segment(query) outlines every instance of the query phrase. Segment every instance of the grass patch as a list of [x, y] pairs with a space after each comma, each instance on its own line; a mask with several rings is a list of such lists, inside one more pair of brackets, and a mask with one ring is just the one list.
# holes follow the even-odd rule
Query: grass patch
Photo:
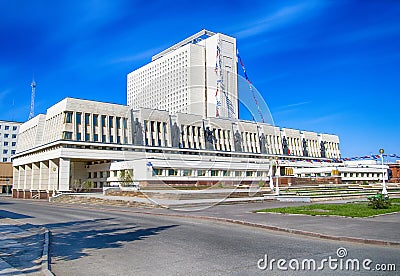
[[390, 198], [391, 203], [400, 203], [400, 198]]
[[[376, 215], [389, 213], [396, 212], [400, 212], [400, 204], [392, 204], [392, 206], [387, 209], [374, 209], [368, 206], [368, 203], [356, 203], [334, 204], [314, 204], [301, 206], [291, 207], [274, 208], [259, 210], [255, 212], [269, 212], [289, 214], [302, 214], [314, 216], [317, 215], [323, 215], [327, 216], [331, 215], [349, 217], [368, 217]], [[400, 199], [391, 199], [393, 203], [400, 203]]]

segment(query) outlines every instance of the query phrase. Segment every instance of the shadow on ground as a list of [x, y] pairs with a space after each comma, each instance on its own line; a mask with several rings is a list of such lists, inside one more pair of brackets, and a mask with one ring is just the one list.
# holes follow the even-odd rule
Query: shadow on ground
[[33, 217], [29, 216], [21, 214], [8, 211], [4, 210], [0, 210], [0, 219], [3, 218], [18, 219], [31, 218]]
[[[50, 248], [52, 263], [58, 260], [74, 260], [89, 255], [91, 250], [111, 248], [121, 248], [125, 243], [129, 242], [142, 240], [158, 234], [163, 231], [179, 225], [169, 225], [151, 228], [141, 228], [136, 225], [130, 225], [122, 227], [118, 223], [114, 223], [112, 218], [107, 219], [100, 219], [77, 221], [44, 225], [52, 231]], [[56, 229], [62, 229], [61, 233]]]

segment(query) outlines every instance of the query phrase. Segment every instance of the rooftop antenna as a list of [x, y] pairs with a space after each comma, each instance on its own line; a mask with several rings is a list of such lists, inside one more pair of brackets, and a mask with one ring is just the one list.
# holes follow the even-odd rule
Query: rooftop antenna
[[34, 103], [35, 93], [36, 83], [33, 77], [31, 84], [31, 89], [32, 87], [31, 94], [31, 99], [30, 112], [28, 120], [32, 119], [34, 116]]

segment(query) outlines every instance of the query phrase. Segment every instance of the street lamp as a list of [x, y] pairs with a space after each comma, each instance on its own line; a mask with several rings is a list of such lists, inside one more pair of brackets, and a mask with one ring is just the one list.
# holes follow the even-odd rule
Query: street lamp
[[382, 195], [387, 196], [388, 193], [386, 188], [385, 177], [385, 170], [383, 161], [383, 157], [384, 149], [380, 149], [379, 151], [381, 156], [381, 160], [382, 168], [383, 172], [382, 173], [383, 186], [382, 191]]
[[6, 193], [8, 197], [9, 194], [9, 178], [7, 178], [6, 181]]
[[278, 196], [280, 195], [279, 182], [280, 173], [280, 169], [278, 161], [278, 159], [277, 157], [276, 164], [276, 170], [275, 174], [276, 180], [276, 195]]

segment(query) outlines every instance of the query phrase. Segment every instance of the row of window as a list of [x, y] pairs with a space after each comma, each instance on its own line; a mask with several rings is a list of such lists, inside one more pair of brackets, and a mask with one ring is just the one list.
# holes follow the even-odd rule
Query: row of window
[[267, 172], [259, 171], [247, 171], [231, 170], [233, 171], [227, 170], [199, 170], [183, 169], [179, 170], [170, 168], [172, 169], [153, 168], [153, 176], [200, 176], [223, 177], [260, 177], [267, 176]]
[[110, 177], [110, 171], [99, 171], [97, 172], [90, 172], [88, 173], [88, 177], [89, 179], [94, 178], [105, 178]]
[[[8, 154], [9, 152], [9, 150], [8, 149], [4, 149], [3, 152], [3, 154]], [[14, 155], [16, 152], [16, 150], [11, 150], [11, 154]]]
[[[340, 176], [343, 177], [347, 178], [348, 177], [353, 177], [360, 178], [358, 177], [365, 178], [363, 177], [372, 178], [376, 178], [381, 177], [382, 173], [340, 173]], [[323, 177], [330, 176], [333, 174], [329, 173], [315, 173], [311, 174], [304, 174], [301, 176], [306, 177]]]
[[[11, 144], [7, 141], [4, 141], [3, 144], [3, 146], [7, 147]], [[16, 145], [16, 142], [12, 142], [11, 145], [13, 147], [17, 146]]]
[[[4, 128], [4, 130], [10, 130], [10, 126], [9, 125], [5, 125]], [[17, 126], [12, 126], [12, 131], [15, 131], [19, 128]], [[2, 129], [2, 125], [0, 125], [0, 129]]]
[[[6, 133], [4, 133], [3, 137], [6, 138], [10, 138], [10, 134]], [[12, 139], [16, 139], [17, 138], [17, 134], [12, 134], [11, 137]], [[0, 132], [0, 136], [1, 138], [1, 134]]]
[[341, 176], [344, 177], [381, 177], [382, 173], [342, 173]]

